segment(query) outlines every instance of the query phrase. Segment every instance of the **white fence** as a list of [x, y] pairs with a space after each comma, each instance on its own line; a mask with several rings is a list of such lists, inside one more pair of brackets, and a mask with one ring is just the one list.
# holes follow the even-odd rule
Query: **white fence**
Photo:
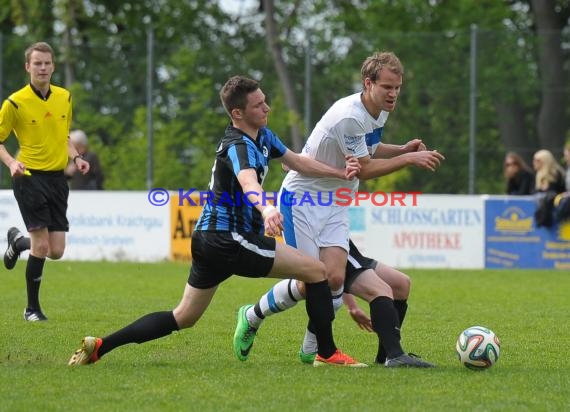
[[[405, 268], [472, 268], [499, 267], [508, 268], [525, 267], [570, 269], [570, 223], [548, 229], [535, 227], [532, 216], [535, 206], [534, 198], [527, 197], [514, 198], [494, 196], [417, 195], [417, 202], [384, 206], [375, 205], [369, 200], [360, 202], [359, 206], [350, 206], [351, 226], [351, 237], [364, 254], [393, 266]], [[163, 206], [152, 206], [147, 192], [99, 191], [71, 191], [68, 212], [70, 224], [64, 260], [161, 261], [184, 255], [173, 251], [182, 240], [184, 251], [189, 251], [188, 235], [179, 240], [180, 222], [192, 228], [197, 216], [196, 207], [178, 206], [175, 195], [171, 196], [171, 201]], [[5, 234], [10, 226], [25, 228], [11, 190], [0, 190], [0, 251], [6, 247]]]

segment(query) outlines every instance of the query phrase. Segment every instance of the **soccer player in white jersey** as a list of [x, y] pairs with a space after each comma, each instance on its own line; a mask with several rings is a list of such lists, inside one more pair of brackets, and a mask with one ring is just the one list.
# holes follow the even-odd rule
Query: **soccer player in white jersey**
[[[395, 307], [391, 288], [381, 276], [361, 276], [369, 270], [351, 271], [346, 267], [349, 256], [349, 223], [348, 208], [336, 204], [336, 200], [344, 204], [346, 199], [337, 197], [337, 190], [343, 189], [342, 195], [353, 194], [358, 190], [358, 181], [348, 182], [333, 178], [312, 178], [291, 170], [281, 186], [280, 209], [285, 218], [284, 235], [287, 243], [324, 262], [327, 270], [327, 278], [332, 292], [335, 311], [341, 306], [347, 271], [354, 275], [347, 284], [347, 292], [352, 292], [369, 302], [372, 328], [379, 338], [379, 350], [375, 361], [390, 367], [432, 367], [433, 365], [403, 351], [400, 341], [401, 317]], [[367, 58], [361, 68], [363, 91], [343, 98], [334, 103], [317, 124], [309, 137], [303, 150], [303, 154], [332, 166], [340, 167], [344, 163], [345, 155], [350, 154], [358, 158], [361, 168], [358, 179], [368, 179], [383, 176], [408, 166], [413, 166], [435, 171], [444, 157], [436, 151], [428, 151], [419, 139], [412, 140], [402, 146], [381, 143], [384, 126], [390, 112], [395, 109], [403, 78], [403, 67], [396, 55], [390, 52], [379, 52]], [[234, 352], [239, 360], [246, 360], [247, 356], [240, 356], [240, 346], [251, 347], [257, 330], [265, 317], [292, 307], [302, 295], [302, 285], [280, 281], [255, 305], [244, 305], [238, 312], [238, 323], [234, 337]], [[310, 323], [301, 352], [313, 346]]]

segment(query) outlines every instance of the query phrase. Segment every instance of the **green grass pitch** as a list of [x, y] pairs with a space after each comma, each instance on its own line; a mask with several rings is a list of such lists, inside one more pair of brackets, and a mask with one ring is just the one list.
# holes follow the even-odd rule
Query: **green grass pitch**
[[[0, 270], [0, 411], [317, 411], [557, 411], [570, 410], [569, 312], [570, 274], [562, 271], [498, 270], [476, 271], [446, 270], [408, 270], [413, 282], [408, 314], [403, 327], [403, 347], [438, 365], [434, 370], [390, 370], [380, 367], [362, 369], [316, 368], [301, 364], [296, 356], [307, 320], [303, 304], [267, 320], [260, 330], [248, 362], [240, 362], [234, 358], [231, 347], [237, 308], [246, 303], [252, 303], [275, 282], [270, 279], [254, 280], [234, 277], [221, 285], [208, 311], [196, 326], [156, 341], [119, 347], [93, 366], [71, 368], [66, 363], [84, 335], [103, 336], [150, 312], [171, 309], [178, 303], [187, 277], [188, 265], [181, 264], [47, 262], [40, 298], [49, 322], [27, 323], [22, 318], [25, 301], [24, 262], [19, 262], [13, 271]], [[459, 364], [455, 354], [455, 340], [463, 329], [476, 324], [490, 327], [502, 341], [500, 360], [490, 370], [479, 372], [470, 371]], [[335, 338], [339, 347], [364, 362], [372, 362], [376, 351], [377, 337], [359, 330], [342, 307], [335, 322]]]

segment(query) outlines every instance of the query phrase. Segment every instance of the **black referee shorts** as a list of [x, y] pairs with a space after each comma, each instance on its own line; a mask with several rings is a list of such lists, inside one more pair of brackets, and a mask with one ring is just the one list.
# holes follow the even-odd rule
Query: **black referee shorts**
[[32, 174], [12, 178], [13, 191], [26, 227], [29, 232], [43, 228], [47, 228], [49, 232], [58, 231], [69, 232], [69, 223], [66, 216], [68, 202], [69, 188], [65, 177], [63, 171], [40, 171], [27, 169]]
[[364, 271], [368, 269], [375, 270], [378, 263], [377, 261], [371, 258], [366, 257], [362, 255], [354, 243], [350, 239], [349, 244], [349, 251], [345, 275], [344, 291], [350, 293], [351, 286], [358, 276]]
[[192, 257], [192, 264], [188, 280], [188, 284], [195, 288], [204, 289], [214, 287], [233, 275], [255, 278], [266, 277], [273, 266], [275, 256], [276, 242], [274, 238], [254, 233], [194, 231], [192, 235], [191, 249]]

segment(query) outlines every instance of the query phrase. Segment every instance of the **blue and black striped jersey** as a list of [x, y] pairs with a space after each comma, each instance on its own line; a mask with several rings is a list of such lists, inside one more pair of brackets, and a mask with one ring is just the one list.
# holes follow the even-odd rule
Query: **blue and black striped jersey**
[[261, 186], [268, 171], [268, 163], [270, 159], [282, 157], [288, 149], [275, 134], [268, 128], [260, 129], [256, 141], [242, 131], [230, 125], [225, 130], [225, 135], [218, 146], [209, 186], [210, 195], [208, 201], [204, 205], [194, 230], [203, 231], [223, 231], [264, 233], [264, 222], [260, 212], [247, 200], [237, 178], [238, 173], [242, 170], [252, 168], [256, 171], [258, 181]]

